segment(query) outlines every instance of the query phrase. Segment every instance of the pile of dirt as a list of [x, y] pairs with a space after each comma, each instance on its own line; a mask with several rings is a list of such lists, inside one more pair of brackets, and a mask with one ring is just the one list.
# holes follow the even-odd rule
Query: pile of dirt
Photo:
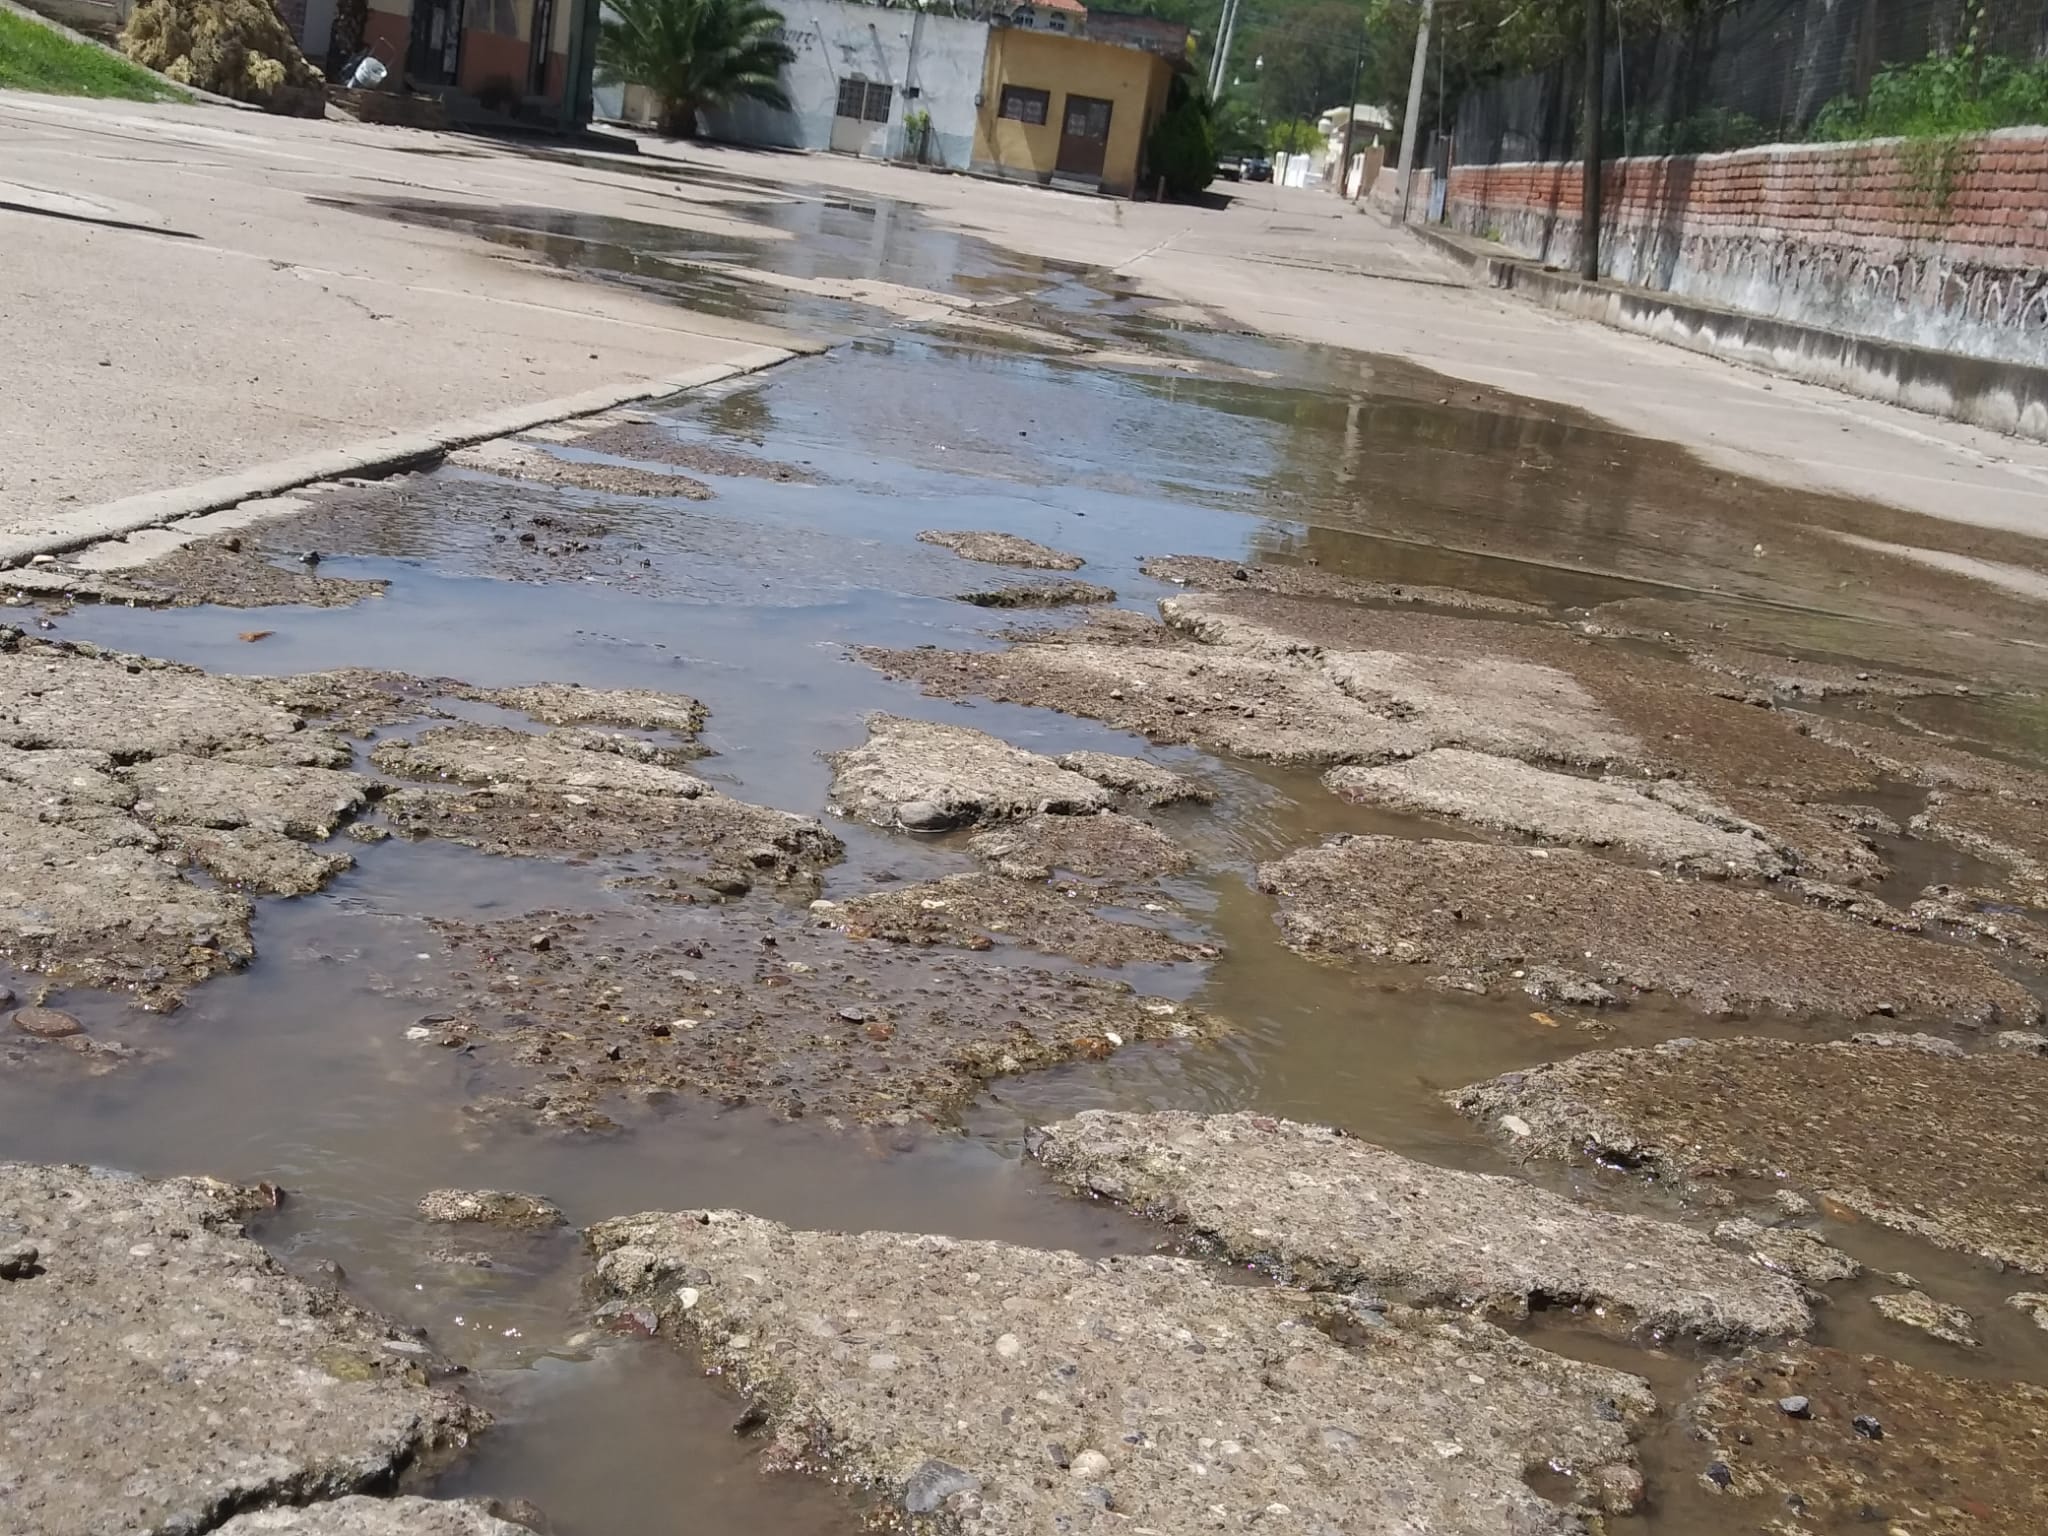
[[122, 49], [130, 59], [175, 81], [240, 100], [269, 104], [278, 100], [290, 88], [323, 90], [325, 78], [307, 61], [274, 6], [266, 0], [139, 0], [121, 36]]

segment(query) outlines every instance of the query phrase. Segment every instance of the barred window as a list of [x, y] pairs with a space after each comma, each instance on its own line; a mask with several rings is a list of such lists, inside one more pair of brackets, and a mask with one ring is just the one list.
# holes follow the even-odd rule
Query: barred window
[[890, 84], [853, 78], [839, 81], [835, 111], [837, 117], [872, 122], [885, 122], [889, 120], [893, 99], [893, 88]]
[[1019, 86], [1004, 85], [1001, 92], [998, 117], [1035, 125], [1043, 125], [1049, 118], [1049, 91]]

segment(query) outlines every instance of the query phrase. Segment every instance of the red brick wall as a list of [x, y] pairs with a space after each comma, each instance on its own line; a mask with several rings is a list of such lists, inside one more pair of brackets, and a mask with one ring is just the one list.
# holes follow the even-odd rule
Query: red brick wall
[[[2012, 130], [1941, 147], [1893, 141], [1754, 149], [1709, 156], [1631, 159], [1611, 163], [1603, 175], [1603, 271], [1619, 280], [1897, 340], [2037, 363], [2048, 357], [2048, 131]], [[1453, 225], [1546, 261], [1567, 265], [1575, 259], [1583, 179], [1577, 162], [1454, 167], [1446, 213]]]

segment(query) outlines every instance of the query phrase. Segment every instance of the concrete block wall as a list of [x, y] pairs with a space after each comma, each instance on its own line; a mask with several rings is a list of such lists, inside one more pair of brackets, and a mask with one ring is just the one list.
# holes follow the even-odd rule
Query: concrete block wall
[[[842, 0], [779, 0], [783, 39], [796, 55], [780, 76], [792, 110], [782, 111], [745, 99], [703, 116], [710, 136], [731, 142], [820, 150], [844, 148], [879, 157], [894, 157], [907, 152], [906, 116], [914, 110], [929, 112], [932, 128], [927, 154], [933, 164], [961, 169], [967, 165], [974, 141], [977, 104], [989, 29], [984, 22]], [[853, 77], [894, 86], [887, 123], [865, 125], [835, 119], [839, 83]], [[600, 91], [601, 115], [612, 98]], [[857, 143], [846, 138], [849, 127], [857, 136]]]
[[[1942, 144], [1882, 140], [1843, 144], [1765, 147], [1713, 155], [1626, 159], [1610, 163], [1603, 173], [1603, 274], [1615, 280], [1768, 317], [1979, 358], [2040, 366], [2048, 357], [2048, 129], [2018, 129]], [[1452, 168], [1446, 212], [1452, 226], [1548, 264], [1575, 262], [1582, 202], [1579, 163], [1520, 163]]]

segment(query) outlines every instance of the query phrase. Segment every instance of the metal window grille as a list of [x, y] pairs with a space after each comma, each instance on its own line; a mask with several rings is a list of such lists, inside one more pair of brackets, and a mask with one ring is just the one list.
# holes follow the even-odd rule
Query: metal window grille
[[1006, 85], [1002, 89], [999, 106], [999, 117], [1034, 125], [1042, 125], [1048, 120], [1050, 99], [1048, 90]]

